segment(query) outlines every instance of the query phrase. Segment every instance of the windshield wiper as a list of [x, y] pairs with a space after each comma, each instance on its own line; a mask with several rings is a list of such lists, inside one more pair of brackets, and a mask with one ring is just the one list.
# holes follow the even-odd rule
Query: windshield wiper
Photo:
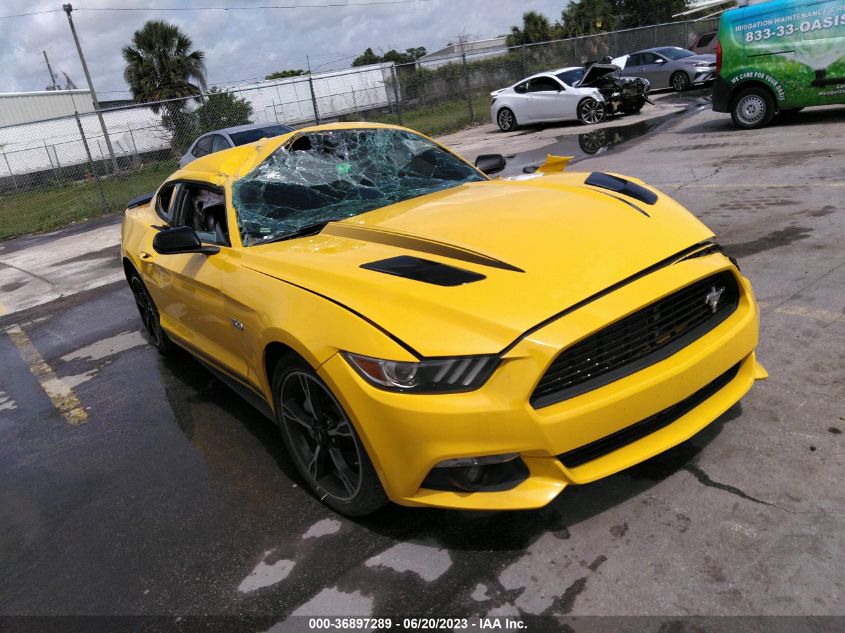
[[278, 242], [305, 236], [319, 233], [331, 220], [327, 220], [304, 226], [292, 232], [258, 242], [259, 245], [264, 244]]

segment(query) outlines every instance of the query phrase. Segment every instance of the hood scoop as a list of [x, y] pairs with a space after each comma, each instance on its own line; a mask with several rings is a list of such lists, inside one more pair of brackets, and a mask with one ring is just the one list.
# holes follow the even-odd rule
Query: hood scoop
[[484, 275], [432, 261], [410, 256], [399, 256], [369, 263], [361, 264], [361, 268], [413, 280], [441, 286], [457, 286], [478, 281], [484, 279]]

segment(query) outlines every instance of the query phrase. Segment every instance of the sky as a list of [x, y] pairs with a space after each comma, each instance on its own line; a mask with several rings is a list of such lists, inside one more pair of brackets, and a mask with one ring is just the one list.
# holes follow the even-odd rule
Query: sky
[[[313, 8], [321, 4], [375, 1], [357, 0], [72, 0], [74, 21], [99, 100], [129, 97], [123, 75], [122, 48], [130, 42], [132, 35], [147, 19], [162, 19], [178, 25], [193, 41], [194, 48], [205, 52], [208, 84], [231, 84], [239, 80], [260, 79], [273, 71], [306, 67], [306, 54], [316, 70], [348, 67], [353, 58], [369, 46], [377, 52], [423, 46], [433, 53], [463, 33], [477, 40], [508, 33], [511, 25], [520, 24], [523, 12], [535, 9], [555, 21], [568, 0], [418, 0], [405, 4]], [[87, 87], [61, 0], [0, 0], [0, 92], [42, 91], [50, 81], [41, 51], [46, 50], [55, 74], [67, 73], [79, 88]], [[245, 10], [168, 11], [164, 8], [213, 7], [256, 7]], [[311, 8], [281, 9], [258, 9], [257, 5], [284, 5], [305, 4]], [[46, 13], [2, 20], [3, 16], [53, 10]], [[137, 7], [145, 10], [93, 10]]]

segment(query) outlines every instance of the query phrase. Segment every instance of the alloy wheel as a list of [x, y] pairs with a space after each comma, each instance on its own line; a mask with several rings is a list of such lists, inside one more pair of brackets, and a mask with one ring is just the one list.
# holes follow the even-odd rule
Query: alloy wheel
[[581, 120], [585, 123], [590, 124], [600, 123], [603, 119], [605, 114], [604, 105], [593, 99], [587, 99], [581, 103], [579, 110]]
[[281, 385], [279, 397], [284, 425], [292, 446], [304, 468], [306, 475], [320, 492], [330, 496], [339, 501], [347, 501], [354, 498], [360, 490], [363, 476], [361, 450], [350, 423], [339, 404], [325, 386], [313, 376], [303, 371], [296, 370], [287, 374]]
[[681, 92], [686, 90], [689, 84], [689, 79], [683, 72], [679, 72], [672, 76], [672, 86], [675, 91]]
[[504, 131], [508, 131], [513, 128], [514, 122], [514, 117], [511, 111], [507, 109], [503, 109], [499, 111], [497, 118], [499, 127]]
[[160, 342], [160, 333], [157, 314], [155, 307], [141, 280], [137, 276], [133, 276], [131, 282], [131, 289], [140, 315], [145, 329], [153, 344], [158, 346]]

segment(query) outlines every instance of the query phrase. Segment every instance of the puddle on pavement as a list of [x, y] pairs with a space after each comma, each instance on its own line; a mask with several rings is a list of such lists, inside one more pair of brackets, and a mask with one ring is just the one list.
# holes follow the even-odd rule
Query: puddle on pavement
[[526, 173], [533, 173], [539, 165], [543, 163], [549, 154], [561, 156], [575, 156], [574, 161], [582, 160], [613, 149], [624, 143], [647, 134], [668, 120], [677, 116], [682, 112], [675, 112], [661, 116], [625, 125], [594, 129], [577, 135], [565, 135], [558, 137], [556, 142], [537, 149], [506, 156], [507, 166], [502, 175], [507, 178]]

